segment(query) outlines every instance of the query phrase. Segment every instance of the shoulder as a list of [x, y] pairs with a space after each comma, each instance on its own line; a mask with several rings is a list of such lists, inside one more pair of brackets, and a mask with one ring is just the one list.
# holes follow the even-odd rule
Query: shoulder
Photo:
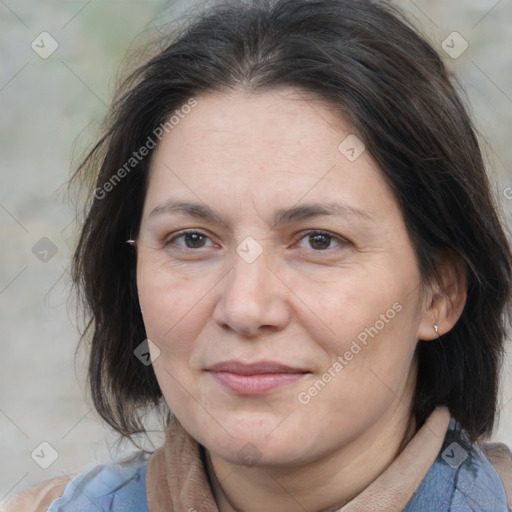
[[75, 475], [68, 475], [54, 478], [28, 488], [14, 495], [1, 509], [2, 512], [46, 512], [51, 503], [61, 496], [64, 492], [65, 488]]
[[482, 446], [482, 449], [485, 455], [491, 462], [498, 473], [504, 485], [508, 499], [508, 507], [512, 512], [512, 454], [508, 446], [503, 443], [487, 443]]
[[455, 473], [455, 486], [452, 501], [452, 510], [498, 511], [502, 511], [507, 512], [507, 498], [504, 485], [499, 475], [494, 467], [479, 447], [475, 445], [467, 452], [468, 456]]
[[477, 444], [470, 444], [464, 432], [457, 432], [452, 421], [439, 454], [417, 491], [406, 508], [406, 512], [426, 511], [430, 510], [452, 512], [507, 512], [507, 498], [502, 480], [494, 467]]
[[59, 477], [23, 491], [10, 499], [1, 512], [84, 512], [137, 510], [139, 512], [147, 512], [146, 485], [147, 455], [140, 454], [128, 463], [107, 465], [98, 465], [74, 476]]

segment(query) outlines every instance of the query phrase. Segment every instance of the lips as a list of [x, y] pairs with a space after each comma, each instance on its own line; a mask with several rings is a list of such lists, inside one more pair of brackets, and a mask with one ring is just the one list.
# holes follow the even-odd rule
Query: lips
[[307, 370], [292, 367], [277, 362], [267, 361], [263, 361], [252, 363], [244, 363], [237, 361], [225, 361], [214, 365], [207, 369], [211, 376], [226, 389], [238, 395], [255, 395], [266, 394], [284, 386], [290, 385], [309, 373]]

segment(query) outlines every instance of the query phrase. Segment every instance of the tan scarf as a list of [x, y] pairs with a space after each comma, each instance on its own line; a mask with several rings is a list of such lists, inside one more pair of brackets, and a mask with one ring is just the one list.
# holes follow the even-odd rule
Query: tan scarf
[[[149, 512], [185, 512], [190, 511], [219, 512], [210, 487], [205, 467], [201, 457], [199, 444], [183, 429], [177, 418], [173, 417], [169, 425], [164, 445], [152, 454], [149, 460], [146, 481]], [[431, 415], [390, 466], [372, 483], [362, 492], [342, 508], [338, 512], [360, 512], [380, 510], [390, 512], [398, 512], [403, 510], [419, 486], [437, 457], [443, 443], [451, 416], [445, 407], [439, 407]]]

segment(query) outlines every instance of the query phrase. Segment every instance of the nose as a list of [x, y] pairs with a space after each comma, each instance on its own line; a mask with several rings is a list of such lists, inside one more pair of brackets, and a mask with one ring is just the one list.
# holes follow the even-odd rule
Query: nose
[[223, 286], [220, 297], [214, 309], [213, 318], [216, 323], [224, 328], [228, 328], [246, 337], [254, 337], [270, 330], [281, 330], [289, 323], [290, 313], [288, 301], [289, 290], [268, 264], [268, 260], [263, 254], [250, 264], [237, 255], [235, 255], [234, 265], [219, 285]]

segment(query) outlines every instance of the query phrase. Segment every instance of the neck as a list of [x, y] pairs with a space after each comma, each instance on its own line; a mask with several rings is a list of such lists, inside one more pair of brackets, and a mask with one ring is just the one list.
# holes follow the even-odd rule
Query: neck
[[220, 512], [234, 512], [242, 510], [246, 512], [301, 512], [305, 510], [326, 511], [335, 510], [346, 504], [372, 483], [394, 460], [416, 432], [416, 425], [411, 411], [404, 414], [404, 406], [400, 403], [390, 416], [383, 418], [350, 444], [332, 452], [327, 456], [308, 465], [289, 467], [246, 467], [226, 461], [207, 451], [207, 465], [214, 496]]

